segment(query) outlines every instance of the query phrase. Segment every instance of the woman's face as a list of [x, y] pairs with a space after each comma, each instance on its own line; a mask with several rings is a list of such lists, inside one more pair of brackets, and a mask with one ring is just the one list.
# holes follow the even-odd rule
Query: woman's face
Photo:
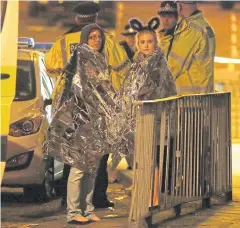
[[98, 29], [94, 29], [96, 30], [92, 30], [89, 35], [88, 38], [88, 45], [96, 51], [99, 51], [102, 45], [103, 39], [101, 31]]
[[157, 46], [157, 41], [156, 43], [155, 35], [153, 33], [149, 32], [143, 32], [138, 35], [138, 43], [139, 51], [145, 55], [152, 55], [155, 50]]

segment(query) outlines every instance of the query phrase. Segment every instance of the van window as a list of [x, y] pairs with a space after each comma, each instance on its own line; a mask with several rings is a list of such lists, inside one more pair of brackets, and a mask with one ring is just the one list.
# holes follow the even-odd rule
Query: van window
[[0, 27], [1, 25], [0, 30], [1, 33], [4, 23], [4, 21], [6, 13], [7, 5], [7, 1], [5, 0], [6, 1], [1, 1], [1, 5], [0, 3], [1, 9], [1, 24]]
[[24, 101], [34, 99], [36, 96], [36, 82], [35, 75], [34, 66], [32, 61], [22, 60], [18, 60], [17, 63], [17, 70], [16, 89], [16, 94], [14, 100], [15, 101]]

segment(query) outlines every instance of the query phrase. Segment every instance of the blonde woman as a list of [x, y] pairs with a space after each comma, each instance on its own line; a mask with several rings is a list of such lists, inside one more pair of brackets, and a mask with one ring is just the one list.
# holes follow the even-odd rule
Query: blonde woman
[[134, 57], [134, 63], [131, 68], [131, 71], [127, 79], [125, 87], [130, 87], [127, 88], [133, 97], [137, 100], [146, 100], [163, 98], [171, 96], [176, 95], [176, 89], [175, 82], [169, 69], [167, 63], [166, 59], [162, 51], [158, 47], [158, 43], [157, 36], [155, 31], [159, 26], [159, 18], [152, 18], [145, 27], [142, 22], [137, 19], [131, 19], [129, 22], [132, 28], [137, 32], [136, 37], [136, 42], [137, 52]]
[[[132, 65], [130, 73], [125, 82], [125, 87], [124, 92], [126, 97], [130, 98], [131, 101], [136, 100], [151, 100], [169, 97], [177, 94], [176, 89], [175, 82], [170, 71], [165, 57], [158, 45], [157, 35], [155, 31], [159, 26], [159, 18], [153, 18], [145, 25], [137, 19], [131, 19], [129, 22], [131, 27], [137, 32], [136, 37], [136, 46], [138, 50], [134, 57], [134, 63]], [[155, 181], [154, 200], [154, 205], [158, 204], [158, 181]], [[155, 174], [158, 178], [158, 168], [156, 168]], [[128, 162], [132, 164], [132, 159], [127, 158]], [[133, 102], [129, 102], [130, 106]], [[157, 161], [159, 158], [157, 155]], [[156, 177], [155, 180], [159, 180]], [[134, 126], [132, 130], [134, 131]]]

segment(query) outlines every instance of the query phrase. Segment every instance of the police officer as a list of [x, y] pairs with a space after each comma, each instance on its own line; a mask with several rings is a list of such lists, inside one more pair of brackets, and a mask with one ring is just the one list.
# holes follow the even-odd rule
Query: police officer
[[215, 35], [213, 29], [205, 18], [203, 14], [198, 8], [196, 1], [177, 1], [178, 16], [181, 18], [174, 33], [173, 41], [168, 56], [168, 63], [173, 76], [176, 82], [177, 90], [178, 94], [193, 94], [214, 92], [214, 60], [216, 44]]
[[[57, 95], [62, 93], [65, 83], [65, 75], [62, 73], [67, 63], [68, 62], [76, 44], [80, 42], [81, 29], [88, 24], [95, 23], [97, 18], [97, 14], [100, 10], [99, 4], [88, 1], [84, 1], [86, 2], [81, 2], [74, 7], [72, 11], [76, 13], [75, 22], [76, 20], [76, 25], [56, 40], [56, 41], [50, 50], [46, 55], [45, 59], [47, 72], [50, 77], [57, 78], [57, 82], [54, 88], [53, 97]], [[110, 35], [106, 33], [104, 38], [106, 38], [105, 43], [104, 55], [105, 55], [111, 70], [111, 74], [113, 86], [117, 89], [120, 87], [126, 76], [129, 70], [130, 66], [130, 61], [127, 56], [123, 48], [115, 41], [114, 41]], [[102, 208], [107, 207], [114, 206], [113, 202], [111, 202], [107, 199], [107, 195], [106, 193], [108, 185], [108, 180], [107, 165], [108, 155], [104, 155], [102, 160], [98, 171], [93, 199], [93, 203], [95, 207], [100, 207]], [[69, 167], [66, 167], [65, 172], [68, 168], [68, 171], [64, 173], [65, 181], [68, 177]], [[66, 197], [63, 198], [62, 205], [65, 204]]]
[[166, 56], [168, 55], [168, 51], [170, 50], [173, 39], [174, 32], [177, 24], [178, 19], [177, 6], [173, 1], [164, 1], [160, 4], [160, 8], [158, 12], [160, 19], [160, 24], [162, 29], [158, 32], [159, 44], [160, 47]]
[[124, 41], [121, 41], [120, 44], [125, 50], [128, 56], [131, 61], [132, 62], [133, 62], [133, 58], [135, 51], [135, 38], [136, 32], [129, 26], [131, 25], [126, 25], [124, 29], [125, 31], [122, 33], [121, 33], [124, 37], [125, 38]]

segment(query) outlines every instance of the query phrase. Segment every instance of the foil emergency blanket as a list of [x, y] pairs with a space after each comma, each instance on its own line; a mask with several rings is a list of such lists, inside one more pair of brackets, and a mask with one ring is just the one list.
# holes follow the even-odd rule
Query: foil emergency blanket
[[124, 101], [120, 95], [116, 92], [112, 86], [108, 70], [108, 66], [103, 55], [95, 51], [85, 44], [79, 44], [71, 58], [65, 70], [66, 82], [65, 88], [63, 93], [56, 96], [57, 102], [53, 102], [57, 104], [54, 108], [53, 118], [48, 130], [47, 139], [44, 144], [44, 149], [46, 154], [60, 159], [64, 162], [83, 171], [92, 172], [96, 172], [99, 165], [99, 161], [104, 153], [114, 153], [113, 158], [129, 154], [130, 151], [133, 151], [131, 125], [132, 121], [129, 113], [131, 110], [127, 109]]
[[[135, 100], [152, 100], [164, 98], [177, 95], [176, 89], [175, 82], [169, 69], [164, 55], [160, 49], [156, 49], [153, 54], [153, 55], [145, 57], [142, 53], [137, 53], [134, 59], [134, 64], [132, 64], [130, 73], [125, 82], [124, 87], [124, 92], [123, 92], [125, 99], [130, 100], [125, 103], [131, 107], [131, 123], [131, 132], [133, 133], [135, 129], [135, 109], [133, 104]], [[170, 114], [171, 121], [167, 120], [166, 124], [170, 123], [170, 134], [173, 135], [175, 130], [174, 116], [176, 112], [176, 105], [169, 103], [168, 108], [164, 103], [165, 111]], [[155, 130], [157, 134], [156, 138], [159, 140], [160, 139], [159, 134], [161, 130], [157, 128], [160, 126], [160, 116], [157, 116], [157, 126]], [[166, 127], [166, 137], [168, 134], [168, 130]], [[133, 136], [128, 139], [134, 140]], [[134, 144], [132, 140], [131, 144]], [[161, 103], [158, 104], [161, 105]]]
[[133, 99], [131, 100], [151, 100], [169, 97], [169, 96], [176, 95], [176, 89], [175, 82], [168, 67], [167, 62], [161, 50], [157, 49], [151, 56], [145, 57], [142, 53], [138, 53], [135, 57], [135, 63], [132, 65], [130, 74], [127, 79], [125, 83], [125, 93]]

